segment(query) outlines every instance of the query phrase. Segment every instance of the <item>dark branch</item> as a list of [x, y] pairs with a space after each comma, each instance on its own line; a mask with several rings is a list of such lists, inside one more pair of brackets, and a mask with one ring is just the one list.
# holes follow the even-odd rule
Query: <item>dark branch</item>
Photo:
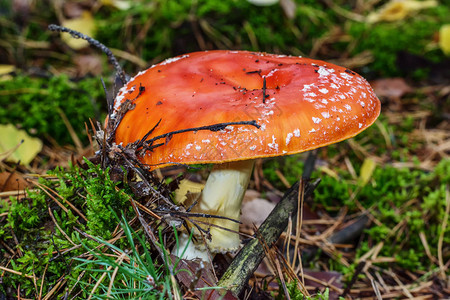
[[[236, 296], [241, 292], [251, 276], [264, 257], [264, 248], [259, 239], [253, 239], [244, 246], [236, 256], [220, 280], [217, 285], [229, 290]], [[287, 227], [289, 216], [297, 213], [298, 206], [297, 202], [298, 196], [299, 184], [298, 182], [285, 193], [282, 199], [273, 210], [269, 216], [259, 228], [260, 233], [267, 245], [271, 245], [277, 241], [282, 232]], [[307, 182], [304, 192], [304, 196], [307, 197], [311, 195], [318, 184], [319, 180], [313, 182]]]
[[126, 79], [125, 74], [114, 55], [113, 54], [110, 49], [103, 44], [96, 40], [86, 35], [74, 30], [61, 26], [53, 24], [48, 25], [48, 29], [52, 31], [63, 32], [69, 33], [73, 38], [80, 38], [87, 41], [91, 45], [96, 47], [106, 54], [109, 60], [113, 65], [123, 84], [127, 83]]
[[188, 132], [192, 132], [196, 131], [207, 130], [215, 132], [223, 130], [228, 126], [233, 125], [247, 125], [254, 126], [259, 129], [261, 126], [257, 124], [255, 120], [250, 121], [246, 121], [232, 122], [221, 123], [210, 125], [192, 128], [185, 129], [174, 131], [157, 136], [142, 143], [138, 143], [143, 146], [145, 151], [150, 151], [155, 148], [164, 144], [153, 145], [154, 142], [160, 139], [167, 138], [171, 138], [174, 134], [178, 134]]

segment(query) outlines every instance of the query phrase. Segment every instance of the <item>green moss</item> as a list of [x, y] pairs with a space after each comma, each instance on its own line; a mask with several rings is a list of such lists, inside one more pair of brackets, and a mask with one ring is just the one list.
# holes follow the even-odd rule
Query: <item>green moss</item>
[[[80, 237], [74, 226], [91, 236], [100, 237], [105, 240], [110, 239], [118, 223], [115, 214], [123, 214], [128, 221], [134, 216], [127, 195], [132, 195], [128, 187], [110, 179], [108, 172], [86, 161], [88, 166], [87, 170], [76, 167], [65, 170], [59, 168], [49, 173], [57, 180], [40, 178], [39, 182], [57, 193], [50, 192], [65, 208], [64, 210], [52, 200], [47, 193], [40, 191], [28, 192], [28, 197], [20, 200], [13, 200], [11, 206], [2, 208], [0, 212], [8, 212], [8, 218], [0, 224], [0, 238], [12, 248], [17, 247], [23, 252], [22, 256], [11, 260], [6, 256], [5, 247], [0, 250], [0, 259], [3, 265], [10, 265], [12, 269], [27, 275], [35, 274], [39, 279], [43, 276], [46, 269], [43, 292], [47, 292], [62, 276], [75, 279], [80, 271], [70, 268], [78, 264], [71, 259], [86, 251], [81, 248], [73, 248], [73, 244], [63, 235], [59, 228], [67, 234], [73, 242], [79, 243]], [[37, 292], [33, 281], [23, 276], [9, 274], [3, 278], [4, 285], [0, 285], [0, 290], [5, 287], [16, 287], [20, 284], [23, 295], [35, 297]], [[68, 202], [74, 206], [86, 216], [87, 222], [74, 212]], [[129, 247], [127, 239], [115, 242], [118, 247]], [[86, 238], [83, 243], [89, 247], [97, 246], [96, 242]], [[60, 228], [55, 227], [49, 213], [50, 208]], [[72, 248], [68, 253], [63, 251]], [[15, 239], [19, 241], [16, 246]]]
[[[445, 212], [445, 193], [446, 185], [450, 180], [450, 160], [443, 160], [437, 166], [433, 172], [429, 173], [420, 170], [400, 169], [387, 166], [375, 170], [370, 184], [360, 189], [356, 198], [363, 207], [370, 210], [374, 217], [379, 221], [381, 225], [373, 225], [366, 231], [367, 237], [373, 245], [383, 242], [387, 245], [381, 249], [380, 256], [397, 258], [394, 265], [413, 271], [418, 270], [428, 270], [432, 264], [425, 252], [423, 244], [419, 237], [421, 232], [425, 233], [432, 255], [437, 256], [437, 250], [438, 240], [442, 230], [441, 225]], [[326, 177], [316, 190], [315, 201], [320, 202], [325, 209], [331, 205], [337, 206], [341, 203], [346, 205], [352, 211], [358, 211], [354, 202], [346, 191], [358, 191], [357, 185], [349, 181], [339, 181], [331, 177]], [[445, 234], [444, 245], [450, 243], [450, 236]], [[403, 225], [397, 228], [398, 224]]]
[[85, 122], [89, 122], [89, 118], [94, 118], [104, 102], [104, 93], [99, 79], [85, 79], [77, 83], [73, 83], [65, 76], [57, 76], [47, 79], [18, 76], [9, 81], [0, 81], [0, 89], [1, 93], [0, 102], [0, 124], [6, 124], [11, 123], [23, 128], [32, 135], [36, 135], [45, 138], [50, 138], [57, 141], [60, 145], [73, 144], [72, 138], [70, 136], [61, 116], [61, 112], [66, 116], [74, 130], [79, 136], [82, 141], [88, 141], [85, 137]]

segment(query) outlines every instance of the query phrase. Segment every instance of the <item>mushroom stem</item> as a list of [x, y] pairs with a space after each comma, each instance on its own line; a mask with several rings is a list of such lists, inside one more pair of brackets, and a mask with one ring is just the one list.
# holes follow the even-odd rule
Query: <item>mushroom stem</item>
[[[198, 204], [193, 208], [193, 212], [227, 217], [239, 221], [240, 217], [240, 211], [243, 198], [248, 185], [254, 164], [254, 160], [246, 160], [219, 164], [215, 165], [208, 178]], [[228, 220], [216, 218], [202, 218], [201, 221], [212, 224], [205, 229], [210, 229], [211, 241], [207, 240], [207, 245], [211, 253], [225, 252], [237, 250], [240, 244], [240, 239], [238, 234], [239, 228], [239, 223]], [[182, 258], [188, 259], [199, 258], [206, 260], [208, 256], [206, 248], [202, 245], [201, 238], [198, 239], [200, 244], [196, 244], [192, 242], [187, 246], [187, 236], [180, 236], [180, 249], [176, 252], [181, 254], [186, 246], [188, 247]]]

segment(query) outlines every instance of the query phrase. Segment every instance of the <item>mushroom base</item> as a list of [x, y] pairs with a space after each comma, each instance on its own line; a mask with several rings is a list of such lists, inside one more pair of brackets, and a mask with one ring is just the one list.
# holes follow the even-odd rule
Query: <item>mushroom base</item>
[[[239, 222], [240, 217], [240, 211], [243, 197], [247, 188], [254, 164], [254, 160], [246, 160], [215, 165], [207, 180], [198, 204], [192, 210], [192, 212], [225, 217]], [[211, 225], [206, 226], [199, 224], [202, 228], [209, 230], [211, 236], [211, 240], [207, 240], [207, 245], [211, 253], [221, 253], [238, 250], [240, 244], [239, 231], [239, 223], [227, 219], [210, 217], [208, 218], [196, 218], [194, 219]], [[187, 236], [180, 236], [180, 249], [176, 253], [181, 253], [186, 245], [187, 249], [183, 258], [190, 259], [197, 257], [204, 260], [209, 256], [198, 252], [208, 252], [203, 243], [197, 244], [193, 241], [188, 245], [187, 244]], [[193, 233], [200, 234], [197, 230]], [[201, 237], [196, 239], [202, 241]]]

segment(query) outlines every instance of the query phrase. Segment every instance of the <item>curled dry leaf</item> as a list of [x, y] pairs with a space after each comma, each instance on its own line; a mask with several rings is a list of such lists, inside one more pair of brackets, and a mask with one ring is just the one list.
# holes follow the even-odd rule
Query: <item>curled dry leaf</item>
[[403, 78], [388, 78], [384, 79], [381, 79], [370, 82], [375, 92], [378, 97], [383, 98], [381, 97], [387, 98], [390, 100], [398, 100], [404, 95], [413, 91], [412, 87], [407, 84]]
[[27, 182], [20, 174], [7, 172], [1, 172], [0, 175], [0, 192], [11, 191], [22, 190], [28, 186]]

